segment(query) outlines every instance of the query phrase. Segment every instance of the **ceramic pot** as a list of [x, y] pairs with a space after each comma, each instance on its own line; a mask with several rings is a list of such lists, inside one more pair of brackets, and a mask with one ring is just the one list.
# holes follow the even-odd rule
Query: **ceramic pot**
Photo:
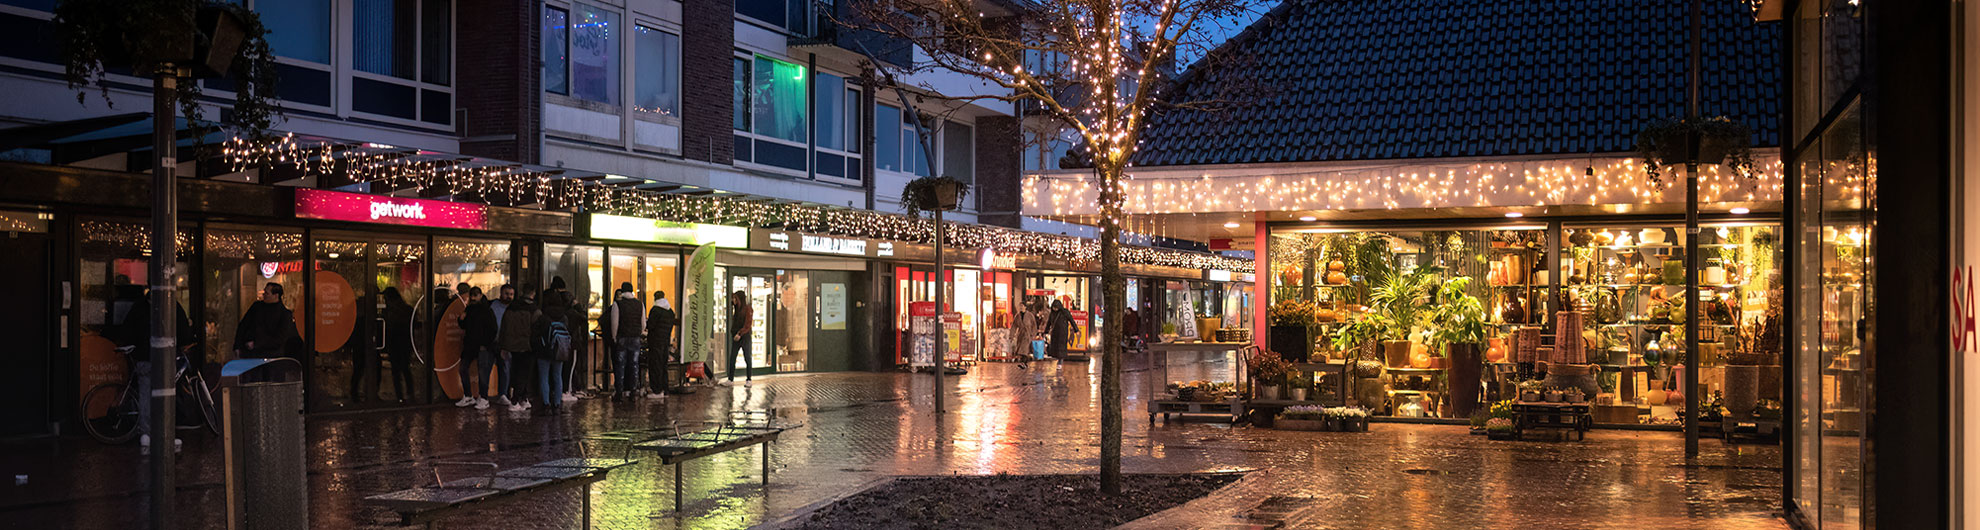
[[1506, 323], [1525, 323], [1525, 311], [1519, 297], [1514, 296], [1508, 297], [1506, 303], [1501, 307], [1500, 314], [1502, 321]]
[[1288, 388], [1289, 398], [1294, 401], [1307, 401], [1308, 389], [1301, 387]]
[[1412, 343], [1408, 341], [1382, 341], [1382, 347], [1385, 366], [1392, 368], [1409, 368], [1409, 361], [1412, 348]]
[[1277, 400], [1281, 398], [1281, 386], [1277, 385], [1258, 385], [1258, 395], [1260, 400]]

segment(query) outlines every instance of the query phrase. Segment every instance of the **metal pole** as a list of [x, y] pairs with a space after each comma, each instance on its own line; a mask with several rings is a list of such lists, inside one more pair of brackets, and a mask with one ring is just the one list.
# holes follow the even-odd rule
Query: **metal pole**
[[[1687, 275], [1685, 333], [1684, 383], [1680, 390], [1685, 394], [1684, 432], [1686, 457], [1694, 457], [1699, 453], [1698, 410], [1700, 399], [1695, 381], [1699, 380], [1699, 317], [1702, 313], [1699, 308], [1700, 291], [1698, 254], [1700, 236], [1698, 158], [1701, 140], [1694, 129], [1687, 136], [1686, 191], [1687, 195], [1686, 222], [1687, 239], [1685, 256]], [[1695, 125], [1700, 118], [1700, 98], [1702, 11], [1701, 0], [1690, 0], [1689, 5], [1689, 50], [1687, 80], [1687, 119]]]
[[946, 328], [945, 291], [948, 283], [945, 276], [945, 231], [943, 219], [943, 209], [938, 208], [934, 210], [935, 238], [935, 301], [937, 310], [934, 370], [935, 377], [934, 396], [935, 411], [938, 415], [946, 412], [944, 401], [944, 373], [946, 369]]
[[176, 67], [164, 64], [154, 75], [154, 160], [151, 253], [148, 272], [150, 291], [151, 330], [149, 342], [152, 373], [139, 376], [152, 378], [150, 439], [151, 469], [151, 528], [170, 528], [176, 524], [174, 513], [174, 405], [176, 390], [173, 378], [177, 328], [174, 308], [176, 241], [176, 184], [174, 170], [177, 163], [174, 100], [177, 82]]

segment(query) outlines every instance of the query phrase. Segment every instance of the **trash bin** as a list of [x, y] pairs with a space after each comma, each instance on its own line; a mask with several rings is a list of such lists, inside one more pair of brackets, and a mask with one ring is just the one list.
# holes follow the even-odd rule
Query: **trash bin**
[[223, 437], [225, 454], [227, 520], [229, 529], [266, 530], [302, 530], [308, 527], [303, 388], [300, 363], [289, 358], [239, 359], [226, 363], [221, 372]]

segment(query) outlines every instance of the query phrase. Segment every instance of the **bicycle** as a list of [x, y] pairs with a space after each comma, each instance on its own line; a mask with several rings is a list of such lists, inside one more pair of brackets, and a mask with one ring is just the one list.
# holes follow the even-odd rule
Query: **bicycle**
[[[123, 382], [98, 384], [83, 396], [80, 408], [81, 423], [88, 434], [99, 441], [108, 444], [126, 443], [143, 432], [145, 427], [139, 423], [139, 400], [150, 398], [139, 391], [139, 378], [150, 374], [133, 374]], [[220, 422], [211, 389], [197, 370], [191, 370], [184, 351], [176, 357], [175, 384], [181, 399], [190, 399], [198, 414], [195, 418], [211, 433], [220, 435]], [[109, 403], [101, 413], [93, 416], [92, 404]], [[130, 354], [135, 347], [118, 347], [120, 353]]]

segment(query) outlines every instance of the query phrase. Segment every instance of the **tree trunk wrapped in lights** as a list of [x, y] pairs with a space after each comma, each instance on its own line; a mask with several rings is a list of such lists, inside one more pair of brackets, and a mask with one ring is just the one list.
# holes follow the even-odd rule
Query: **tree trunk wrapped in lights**
[[1178, 98], [1161, 92], [1178, 58], [1201, 58], [1191, 69], [1214, 68], [1232, 58], [1211, 50], [1233, 31], [1227, 26], [1258, 12], [1261, 0], [1041, 0], [1022, 12], [1011, 12], [1008, 4], [980, 4], [966, 0], [854, 0], [848, 17], [832, 20], [837, 26], [876, 32], [915, 44], [927, 60], [908, 67], [915, 70], [943, 70], [967, 75], [1008, 92], [984, 94], [942, 94], [931, 86], [913, 87], [917, 95], [954, 104], [980, 100], [1008, 101], [1026, 112], [1040, 113], [1054, 133], [1037, 136], [1050, 139], [1067, 130], [1080, 137], [1078, 148], [1092, 165], [1101, 214], [1098, 257], [1102, 266], [1102, 418], [1101, 481], [1104, 492], [1119, 493], [1122, 416], [1121, 366], [1126, 282], [1121, 273], [1124, 206], [1123, 186], [1151, 110], [1214, 110], [1240, 99], [1241, 83], [1221, 84], [1211, 97]]

